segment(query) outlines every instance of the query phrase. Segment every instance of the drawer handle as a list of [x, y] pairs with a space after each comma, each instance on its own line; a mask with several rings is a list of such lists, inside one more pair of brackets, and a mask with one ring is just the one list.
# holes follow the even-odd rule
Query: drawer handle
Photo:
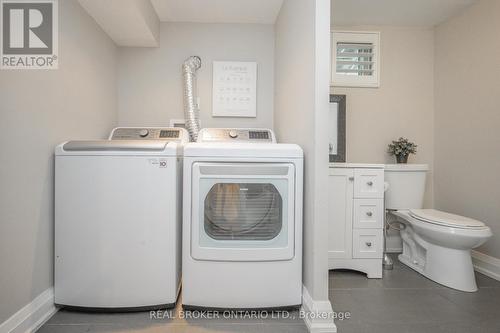
[[366, 212], [366, 215], [370, 217], [374, 214], [371, 212]]
[[369, 242], [364, 243], [369, 247], [373, 246], [372, 245], [372, 244], [373, 243]]
[[367, 182], [368, 187], [369, 186], [372, 186], [374, 184], [372, 183], [374, 182], [371, 181]]
[[348, 177], [349, 181], [354, 181], [354, 177], [349, 177], [349, 179]]

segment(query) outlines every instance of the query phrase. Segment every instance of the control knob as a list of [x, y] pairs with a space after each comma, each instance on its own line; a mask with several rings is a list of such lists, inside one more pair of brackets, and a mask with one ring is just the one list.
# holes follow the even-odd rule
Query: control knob
[[235, 131], [231, 130], [230, 132], [229, 130], [229, 136], [234, 139], [238, 137], [238, 133]]
[[143, 137], [147, 137], [149, 135], [149, 131], [147, 129], [143, 129], [139, 131], [139, 136], [145, 138]]

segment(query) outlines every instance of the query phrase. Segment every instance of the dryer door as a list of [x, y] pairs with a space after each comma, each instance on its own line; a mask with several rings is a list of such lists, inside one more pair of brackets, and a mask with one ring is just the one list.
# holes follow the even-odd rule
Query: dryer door
[[295, 218], [294, 214], [295, 182], [295, 166], [290, 163], [207, 163], [193, 164], [193, 178], [191, 234], [191, 254], [194, 259], [225, 261], [264, 261], [287, 260], [294, 258], [294, 236]]

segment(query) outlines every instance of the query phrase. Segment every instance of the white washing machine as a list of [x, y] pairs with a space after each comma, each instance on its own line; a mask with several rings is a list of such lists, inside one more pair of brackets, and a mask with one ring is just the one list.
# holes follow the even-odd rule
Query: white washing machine
[[259, 309], [297, 306], [301, 304], [302, 286], [302, 216], [303, 188], [303, 150], [296, 144], [277, 144], [273, 132], [266, 129], [204, 129], [199, 133], [198, 142], [186, 144], [184, 152], [183, 246], [183, 306], [187, 308], [194, 307], [236, 309]]
[[109, 140], [93, 141], [70, 141], [57, 146], [55, 154], [55, 303], [59, 305], [106, 310], [164, 308], [175, 304], [180, 286], [181, 270], [182, 146], [189, 141], [187, 131], [179, 128], [117, 128], [112, 131]]

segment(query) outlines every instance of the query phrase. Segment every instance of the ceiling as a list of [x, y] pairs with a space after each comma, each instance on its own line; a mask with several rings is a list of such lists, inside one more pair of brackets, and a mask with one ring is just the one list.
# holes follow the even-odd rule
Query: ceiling
[[[105, 0], [78, 0], [82, 6], [114, 41], [118, 46], [155, 47], [159, 46], [160, 28], [160, 22], [234, 23], [274, 24], [285, 0]], [[479, 0], [332, 0], [332, 25], [337, 26], [372, 25], [417, 26], [434, 26], [444, 21]]]
[[284, 0], [105, 0], [78, 0], [80, 4], [87, 12], [113, 40], [118, 46], [143, 47], [159, 47], [160, 29], [160, 22], [186, 22], [209, 23], [235, 23], [274, 24], [280, 11]]
[[246, 23], [269, 24], [274, 24], [281, 7], [283, 0], [203, 0], [150, 0], [161, 22], [192, 22], [215, 23]]
[[405, 26], [435, 26], [445, 21], [465, 8], [479, 0], [331, 0], [332, 25], [336, 26], [349, 25], [382, 25]]

